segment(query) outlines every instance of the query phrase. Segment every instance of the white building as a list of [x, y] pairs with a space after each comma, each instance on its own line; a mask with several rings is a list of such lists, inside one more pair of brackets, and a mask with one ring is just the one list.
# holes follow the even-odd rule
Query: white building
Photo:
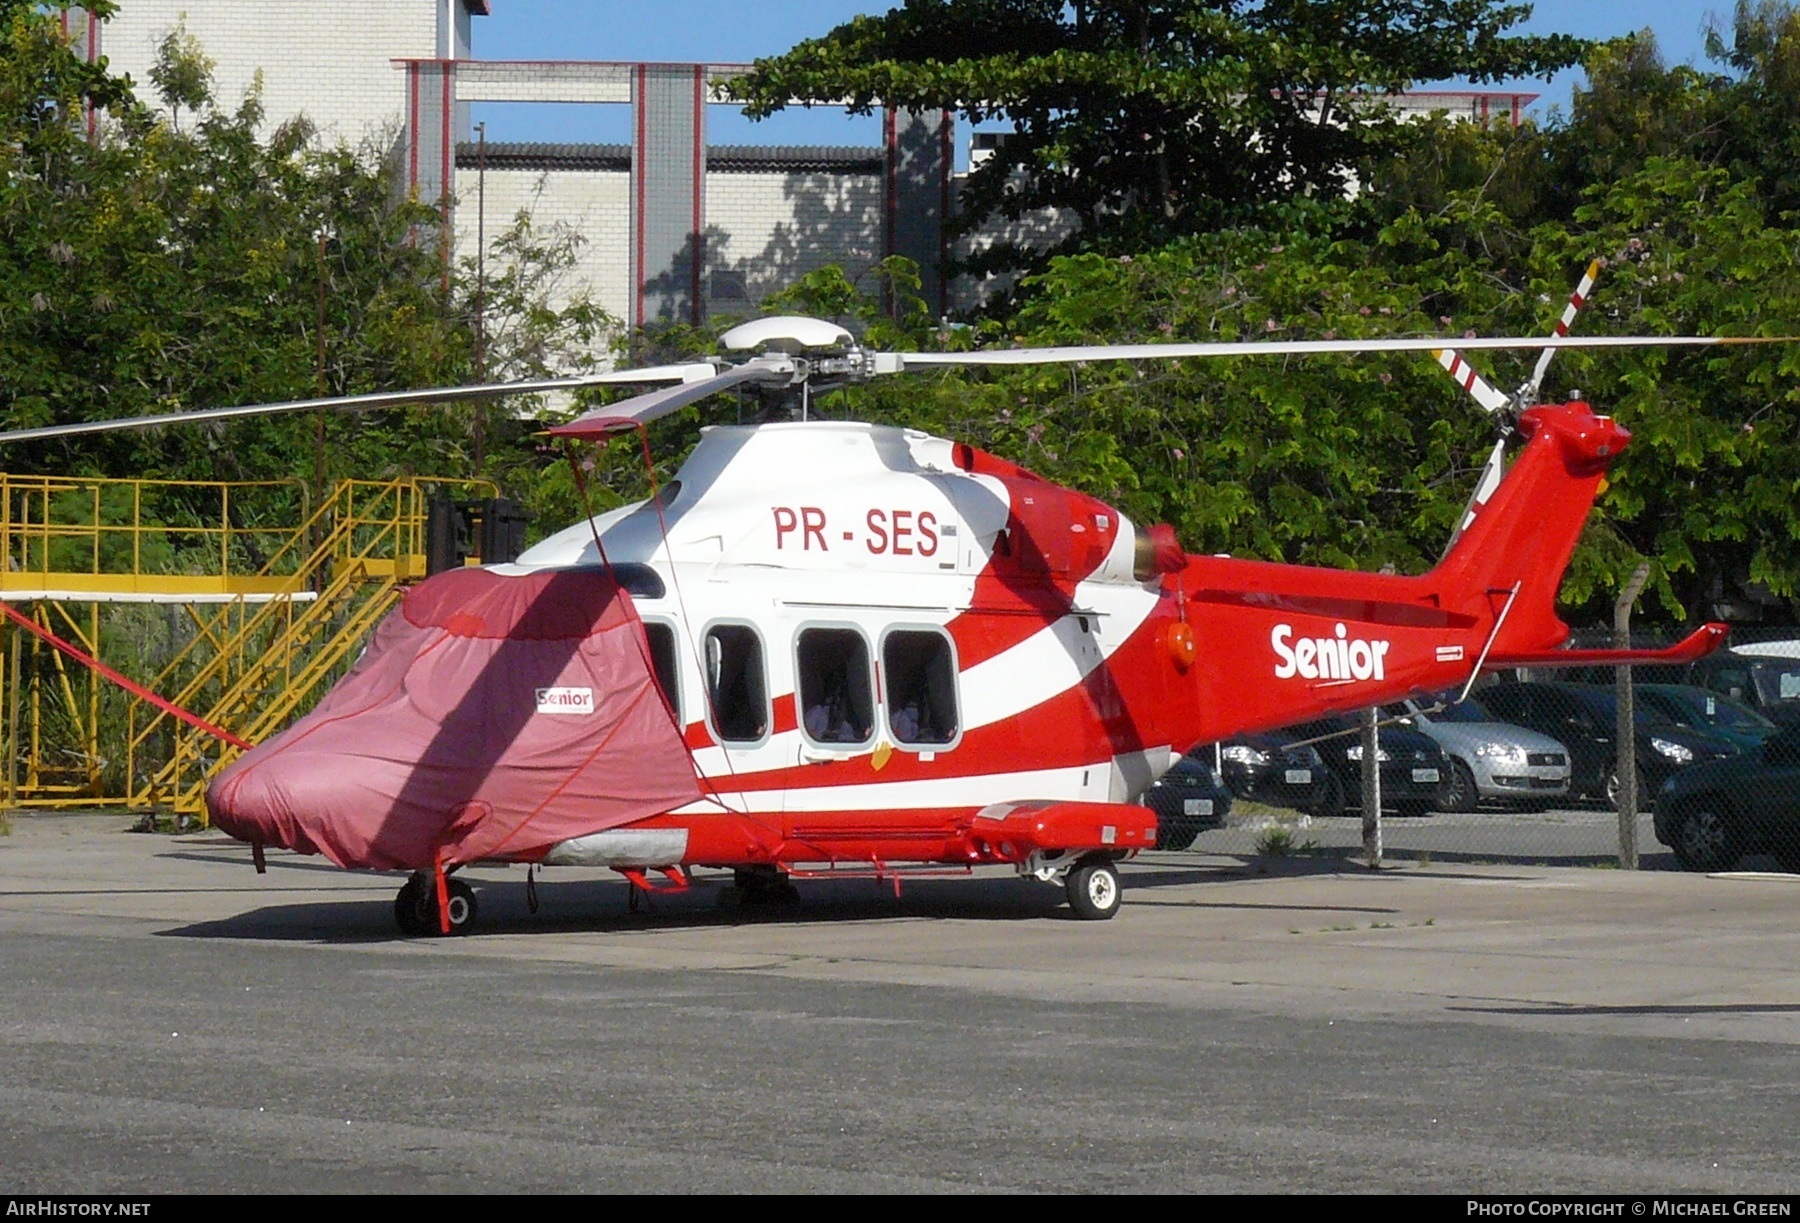
[[[78, 8], [64, 11], [73, 39], [134, 79], [148, 98], [150, 69], [165, 36], [184, 29], [213, 61], [217, 97], [225, 106], [259, 86], [269, 130], [303, 113], [323, 138], [357, 144], [372, 140], [391, 155], [401, 184], [427, 202], [441, 202], [455, 231], [457, 256], [473, 256], [478, 229], [492, 237], [526, 209], [539, 227], [564, 222], [583, 237], [580, 267], [567, 288], [585, 285], [604, 309], [630, 324], [698, 320], [709, 313], [754, 314], [759, 300], [819, 266], [840, 262], [853, 277], [887, 254], [904, 254], [921, 265], [926, 300], [941, 309], [961, 298], [938, 274], [947, 254], [943, 227], [955, 200], [953, 121], [943, 113], [886, 112], [881, 145], [868, 147], [708, 146], [704, 118], [718, 81], [745, 71], [746, 65], [482, 61], [472, 58], [473, 17], [494, 19], [485, 0], [122, 0], [117, 16], [100, 28]], [[487, 144], [484, 155], [470, 140], [469, 105], [474, 102], [619, 103], [631, 105], [633, 141], [626, 145]], [[1533, 94], [1466, 92], [1409, 94], [1400, 109], [1515, 123]]]

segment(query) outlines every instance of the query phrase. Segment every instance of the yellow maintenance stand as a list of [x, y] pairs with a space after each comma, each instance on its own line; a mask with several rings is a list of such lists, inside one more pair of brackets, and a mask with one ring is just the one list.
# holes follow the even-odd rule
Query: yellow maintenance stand
[[[0, 598], [50, 632], [202, 719], [255, 744], [310, 707], [348, 667], [369, 631], [397, 603], [403, 585], [427, 575], [428, 507], [433, 495], [465, 502], [489, 502], [498, 491], [488, 482], [413, 478], [385, 481], [340, 480], [316, 506], [298, 482], [249, 483], [87, 479], [0, 475]], [[150, 806], [204, 822], [203, 792], [208, 777], [238, 751], [92, 673], [9, 620], [0, 631], [0, 703], [5, 807]]]

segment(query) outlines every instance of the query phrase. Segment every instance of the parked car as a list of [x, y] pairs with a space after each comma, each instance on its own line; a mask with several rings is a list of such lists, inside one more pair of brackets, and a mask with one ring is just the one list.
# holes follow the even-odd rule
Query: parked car
[[1450, 690], [1423, 701], [1411, 700], [1384, 709], [1384, 715], [1396, 718], [1434, 740], [1450, 759], [1447, 773], [1438, 795], [1438, 809], [1447, 812], [1473, 812], [1481, 799], [1493, 800], [1528, 809], [1543, 810], [1568, 794], [1571, 774], [1568, 750], [1558, 739], [1497, 719], [1474, 695], [1457, 702], [1458, 693]]
[[[1236, 798], [1305, 811], [1317, 808], [1327, 797], [1330, 777], [1318, 752], [1311, 746], [1293, 744], [1296, 736], [1284, 730], [1241, 736], [1219, 746], [1215, 755], [1226, 783]], [[1194, 754], [1210, 760], [1213, 747], [1198, 748]]]
[[1699, 871], [1729, 870], [1745, 853], [1771, 853], [1787, 871], [1800, 871], [1800, 724], [1786, 729], [1737, 757], [1702, 764], [1671, 774], [1660, 786], [1654, 822], [1656, 838], [1673, 850], [1683, 868]]
[[[1641, 684], [1679, 684], [1695, 686], [1737, 700], [1781, 726], [1800, 724], [1800, 640], [1780, 640], [1734, 645], [1689, 664], [1634, 667], [1634, 680]], [[1603, 682], [1612, 678], [1585, 667], [1575, 677]]]
[[1178, 760], [1140, 796], [1139, 802], [1156, 813], [1158, 830], [1155, 848], [1161, 850], [1188, 849], [1202, 830], [1222, 826], [1231, 806], [1232, 794], [1221, 775], [1210, 765], [1211, 750], [1207, 747], [1203, 756], [1191, 754]]
[[[1617, 806], [1619, 796], [1616, 737], [1617, 711], [1615, 692], [1610, 686], [1560, 682], [1528, 682], [1490, 685], [1479, 692], [1483, 704], [1499, 718], [1559, 739], [1570, 751], [1572, 790]], [[1738, 755], [1737, 746], [1712, 733], [1676, 723], [1652, 707], [1636, 703], [1634, 744], [1639, 780], [1639, 793], [1648, 805], [1670, 773], [1699, 762]]]
[[1688, 685], [1639, 683], [1634, 685], [1634, 701], [1656, 709], [1675, 722], [1708, 731], [1732, 742], [1742, 751], [1758, 746], [1781, 728], [1738, 700], [1705, 689]]
[[1800, 639], [1743, 644], [1719, 651], [1693, 664], [1690, 682], [1743, 701], [1771, 720], [1785, 726], [1800, 724]]
[[[1380, 729], [1380, 773], [1383, 810], [1405, 815], [1424, 815], [1434, 808], [1450, 762], [1435, 742], [1412, 728], [1389, 724]], [[1310, 810], [1319, 816], [1340, 815], [1350, 808], [1360, 808], [1363, 759], [1359, 719], [1347, 716], [1334, 716], [1284, 728], [1297, 739], [1311, 740], [1329, 775], [1325, 794]]]

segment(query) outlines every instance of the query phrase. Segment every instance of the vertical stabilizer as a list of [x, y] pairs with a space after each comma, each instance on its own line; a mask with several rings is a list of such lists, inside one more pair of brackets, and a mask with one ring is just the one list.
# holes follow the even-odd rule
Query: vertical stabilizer
[[1569, 630], [1554, 612], [1559, 585], [1609, 465], [1629, 441], [1629, 433], [1610, 418], [1595, 415], [1587, 403], [1578, 401], [1563, 405], [1534, 407], [1521, 415], [1518, 430], [1527, 440], [1517, 459], [1484, 502], [1472, 500], [1461, 531], [1431, 577], [1444, 607], [1485, 618], [1497, 615], [1511, 596], [1513, 605], [1493, 647], [1504, 654], [1552, 649], [1566, 639]]

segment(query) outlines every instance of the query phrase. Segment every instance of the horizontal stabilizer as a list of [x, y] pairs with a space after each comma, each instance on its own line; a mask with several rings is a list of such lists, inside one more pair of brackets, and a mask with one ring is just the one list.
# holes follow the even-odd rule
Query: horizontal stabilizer
[[1676, 645], [1662, 650], [1638, 649], [1561, 649], [1531, 653], [1493, 654], [1486, 660], [1485, 670], [1511, 667], [1555, 668], [1598, 665], [1605, 666], [1651, 664], [1682, 664], [1695, 661], [1710, 654], [1722, 645], [1729, 630], [1725, 624], [1713, 622], [1702, 626]]

